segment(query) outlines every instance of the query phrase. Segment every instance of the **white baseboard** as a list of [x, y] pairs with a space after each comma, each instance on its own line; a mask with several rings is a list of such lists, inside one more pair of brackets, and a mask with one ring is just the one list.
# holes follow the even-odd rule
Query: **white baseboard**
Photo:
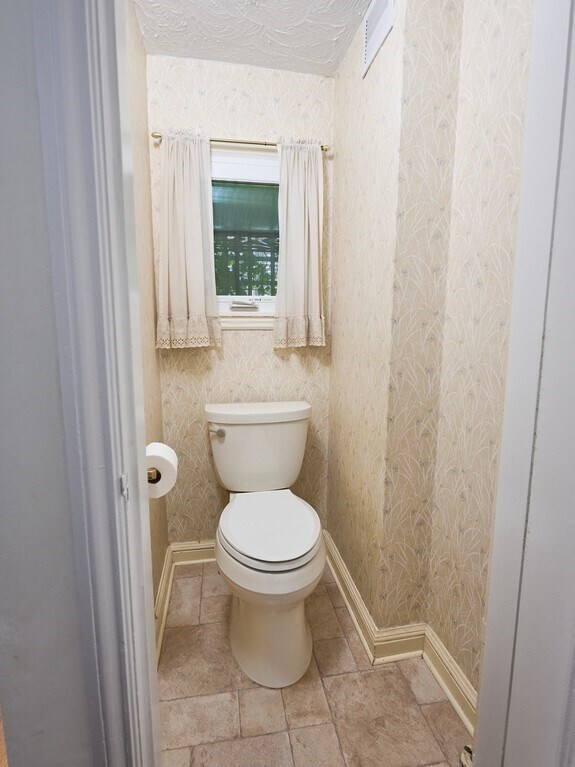
[[431, 671], [451, 702], [469, 733], [473, 736], [477, 715], [477, 693], [461, 669], [432, 628], [427, 624], [423, 657]]
[[172, 553], [172, 561], [176, 564], [189, 564], [207, 561], [215, 561], [215, 540], [206, 540], [208, 541], [175, 543], [170, 544], [170, 548]]
[[434, 631], [425, 623], [412, 624], [385, 629], [378, 629], [370, 614], [336, 545], [328, 532], [324, 531], [328, 559], [332, 572], [360, 636], [362, 642], [371, 660], [374, 665], [415, 657], [422, 657], [451, 702], [469, 732], [473, 734], [476, 719], [477, 693], [467, 678]]
[[155, 623], [156, 655], [156, 661], [159, 663], [161, 649], [166, 622], [174, 572], [174, 566], [171, 548], [169, 545], [166, 550], [163, 566], [154, 607]]
[[424, 649], [426, 624], [422, 623], [396, 627], [389, 629], [378, 629], [345, 564], [333, 540], [328, 532], [324, 530], [324, 535], [328, 556], [328, 561], [335, 579], [358, 630], [360, 637], [371, 660], [374, 665], [414, 657], [421, 657]]
[[172, 543], [167, 547], [155, 603], [155, 629], [157, 662], [159, 662], [173, 581], [176, 566], [195, 563], [214, 561], [215, 557], [214, 541]]
[[[477, 693], [465, 675], [431, 627], [424, 622], [385, 629], [378, 628], [370, 614], [330, 534], [324, 530], [328, 561], [335, 579], [372, 664], [376, 665], [416, 657], [422, 657], [453, 705], [465, 726], [472, 736], [476, 720]], [[198, 542], [172, 543], [167, 551], [156, 602], [156, 639], [158, 661], [160, 654], [175, 566], [215, 560], [214, 540]]]

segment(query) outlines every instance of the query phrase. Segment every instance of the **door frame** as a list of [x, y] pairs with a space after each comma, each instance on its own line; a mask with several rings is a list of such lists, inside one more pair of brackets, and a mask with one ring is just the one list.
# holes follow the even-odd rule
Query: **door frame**
[[[476, 732], [476, 767], [514, 767], [514, 757], [506, 753], [511, 718], [520, 716], [520, 703], [512, 695], [517, 678], [516, 653], [518, 645], [526, 639], [524, 625], [519, 622], [519, 613], [533, 596], [524, 586], [523, 580], [529, 531], [533, 470], [536, 459], [536, 443], [551, 265], [553, 253], [559, 178], [561, 169], [566, 88], [573, 10], [573, 0], [535, 0], [533, 7], [533, 31], [522, 170], [518, 244], [516, 256], [503, 427], [495, 517], [485, 643]], [[531, 730], [523, 735], [528, 752], [529, 739], [538, 735]], [[546, 553], [548, 564], [552, 563], [554, 552]]]
[[119, 85], [127, 89], [125, 46], [118, 45], [125, 37], [126, 15], [125, 0], [36, 0], [34, 4], [35, 49], [54, 299], [63, 408], [83, 660], [93, 744], [93, 762], [100, 767], [151, 767], [160, 762], [151, 553], [145, 461], [144, 403], [140, 354], [138, 291], [128, 108], [120, 108]]

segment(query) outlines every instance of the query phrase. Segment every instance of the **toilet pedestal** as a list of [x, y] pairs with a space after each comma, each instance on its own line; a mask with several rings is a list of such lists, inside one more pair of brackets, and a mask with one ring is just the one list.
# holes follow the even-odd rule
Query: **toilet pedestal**
[[312, 641], [311, 632], [305, 615], [304, 602], [302, 597], [295, 603], [278, 606], [263, 600], [261, 604], [250, 603], [234, 595], [232, 601], [230, 637], [233, 654], [241, 668], [254, 681], [269, 688], [280, 688], [293, 684], [305, 674], [311, 660], [312, 652]]

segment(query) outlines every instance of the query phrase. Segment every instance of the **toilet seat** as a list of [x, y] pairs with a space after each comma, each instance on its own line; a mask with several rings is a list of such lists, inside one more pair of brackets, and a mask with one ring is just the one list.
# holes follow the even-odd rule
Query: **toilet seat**
[[235, 559], [253, 569], [269, 572], [278, 572], [296, 569], [310, 561], [318, 551], [322, 542], [320, 521], [314, 509], [302, 499], [293, 494], [290, 489], [237, 494], [222, 512], [218, 528], [218, 538], [223, 548]]

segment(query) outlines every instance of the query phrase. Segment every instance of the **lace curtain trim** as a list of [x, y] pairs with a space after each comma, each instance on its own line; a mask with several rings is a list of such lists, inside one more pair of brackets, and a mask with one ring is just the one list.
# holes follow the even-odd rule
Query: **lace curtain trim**
[[325, 346], [325, 336], [324, 317], [317, 315], [297, 315], [299, 316], [276, 317], [274, 321], [274, 348], [285, 348], [311, 346]]
[[157, 339], [156, 348], [183, 348], [221, 346], [221, 326], [219, 318], [202, 315], [190, 315], [189, 317], [181, 316], [170, 317], [166, 316], [159, 317], [157, 324]]

